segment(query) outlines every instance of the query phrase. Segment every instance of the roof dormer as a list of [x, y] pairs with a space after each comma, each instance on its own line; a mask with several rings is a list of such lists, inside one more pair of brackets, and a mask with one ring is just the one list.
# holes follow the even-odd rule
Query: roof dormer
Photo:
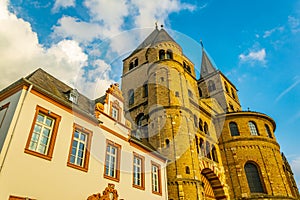
[[66, 94], [69, 101], [75, 104], [78, 104], [79, 93], [76, 89], [72, 89], [68, 91], [67, 90]]

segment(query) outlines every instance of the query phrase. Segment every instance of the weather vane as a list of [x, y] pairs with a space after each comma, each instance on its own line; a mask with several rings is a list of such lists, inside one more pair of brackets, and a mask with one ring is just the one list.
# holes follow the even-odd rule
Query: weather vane
[[202, 40], [203, 39], [200, 39], [200, 43], [202, 47], [203, 49], [204, 47]]

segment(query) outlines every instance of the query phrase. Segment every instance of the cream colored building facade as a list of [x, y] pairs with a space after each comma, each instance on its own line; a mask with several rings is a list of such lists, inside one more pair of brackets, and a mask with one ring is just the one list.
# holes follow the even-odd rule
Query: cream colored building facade
[[153, 151], [150, 146], [145, 146], [139, 141], [131, 137], [130, 123], [125, 119], [123, 110], [124, 100], [117, 84], [113, 84], [106, 92], [105, 96], [95, 100], [89, 99], [42, 70], [38, 69], [30, 75], [21, 79], [0, 92], [0, 200], [19, 199], [55, 200], [110, 199], [116, 200], [137, 199], [167, 199], [166, 172], [166, 159]]
[[281, 151], [274, 135], [276, 125], [273, 119], [264, 114], [250, 111], [242, 111], [239, 100], [236, 87], [223, 73], [215, 68], [202, 46], [202, 58], [200, 78], [196, 78], [194, 64], [186, 57], [179, 44], [162, 28], [156, 27], [153, 31], [123, 62], [122, 89], [125, 99], [126, 118], [132, 123], [133, 129], [132, 133], [134, 137], [147, 144], [151, 144], [156, 150], [169, 159], [167, 170], [169, 200], [192, 200], [259, 199], [299, 199], [299, 193], [290, 168]]

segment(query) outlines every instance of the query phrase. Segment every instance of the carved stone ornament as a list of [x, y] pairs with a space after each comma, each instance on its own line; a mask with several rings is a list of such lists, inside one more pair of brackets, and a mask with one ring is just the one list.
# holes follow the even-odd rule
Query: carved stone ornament
[[88, 197], [87, 200], [118, 200], [118, 195], [117, 190], [113, 187], [115, 187], [114, 184], [108, 184], [108, 188], [107, 186], [103, 192], [103, 193], [102, 197], [100, 193], [94, 194]]
[[94, 113], [96, 118], [99, 118], [100, 114], [104, 111], [104, 105], [100, 103], [98, 103], [95, 105], [95, 109]]
[[111, 94], [113, 95], [123, 102], [124, 100], [124, 98], [120, 89], [119, 88], [119, 84], [117, 83], [115, 83], [109, 86], [111, 87], [107, 89], [109, 90], [106, 91], [107, 94]]

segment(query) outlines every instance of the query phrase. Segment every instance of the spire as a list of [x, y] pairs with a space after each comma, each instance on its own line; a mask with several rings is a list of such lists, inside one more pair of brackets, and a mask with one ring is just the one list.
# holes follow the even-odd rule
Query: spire
[[200, 78], [204, 77], [216, 71], [217, 71], [217, 70], [212, 63], [205, 50], [203, 44], [202, 40], [201, 39], [200, 43], [202, 47], [202, 54], [201, 71]]
[[169, 41], [173, 42], [177, 44], [180, 49], [181, 47], [176, 42], [166, 31], [163, 27], [163, 25], [161, 25], [161, 29], [159, 30], [157, 26], [157, 21], [155, 24], [155, 28], [141, 44], [131, 53], [129, 57], [135, 53], [141, 50], [142, 49], [151, 47], [159, 43], [164, 42], [169, 42]]

